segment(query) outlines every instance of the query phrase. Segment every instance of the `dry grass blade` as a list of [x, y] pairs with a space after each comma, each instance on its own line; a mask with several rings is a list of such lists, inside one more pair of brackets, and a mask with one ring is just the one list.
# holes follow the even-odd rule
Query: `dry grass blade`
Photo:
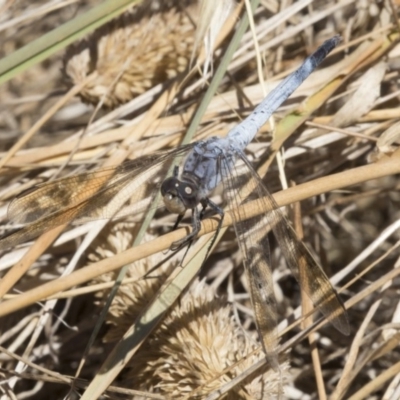
[[373, 393], [379, 389], [390, 379], [394, 377], [399, 374], [400, 370], [400, 362], [395, 364], [388, 369], [370, 382], [366, 385], [360, 390], [349, 398], [349, 400], [359, 400], [367, 398]]

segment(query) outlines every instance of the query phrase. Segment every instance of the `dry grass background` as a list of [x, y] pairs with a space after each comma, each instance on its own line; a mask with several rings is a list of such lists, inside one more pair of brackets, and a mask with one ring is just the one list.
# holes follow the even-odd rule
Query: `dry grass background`
[[[281, 189], [283, 180], [299, 184], [278, 196], [279, 205], [306, 198], [294, 214], [301, 219], [306, 242], [314, 249], [347, 303], [352, 333], [345, 338], [328, 325], [319, 328], [307, 342], [298, 325], [288, 329], [301, 302], [300, 289], [287, 269], [273, 238], [271, 245], [282, 332], [284, 399], [400, 399], [399, 329], [398, 226], [400, 197], [398, 193], [399, 87], [398, 5], [396, 1], [315, 1], [283, 2], [264, 0], [253, 13], [258, 49], [249, 30], [245, 33], [198, 127], [188, 128], [212, 77], [188, 70], [196, 35], [196, 23], [204, 31], [195, 2], [167, 2], [162, 8], [155, 3], [126, 14], [63, 51], [50, 56], [1, 85], [0, 96], [1, 173], [0, 182], [2, 233], [13, 227], [6, 219], [7, 202], [24, 190], [50, 178], [79, 172], [179, 145], [187, 131], [196, 128], [195, 140], [224, 133], [264, 98], [256, 63], [261, 60], [267, 91], [325, 40], [338, 32], [344, 38], [340, 46], [275, 115], [274, 136], [266, 126], [249, 147], [249, 156], [259, 163], [272, 193]], [[243, 399], [274, 398], [280, 378], [263, 364], [264, 357], [258, 343], [242, 264], [233, 229], [228, 229], [188, 290], [174, 304], [135, 352], [115, 344], [152, 301], [165, 280], [175, 276], [182, 253], [168, 260], [166, 251], [172, 241], [185, 234], [181, 230], [167, 234], [175, 218], [162, 211], [151, 222], [142, 246], [132, 248], [140, 225], [129, 217], [122, 222], [98, 222], [52, 231], [40, 238], [26, 255], [27, 244], [7, 251], [0, 260], [1, 273], [0, 292], [5, 300], [0, 305], [0, 386], [2, 398], [56, 399], [77, 398], [84, 388], [112, 384], [101, 398], [216, 398]], [[33, 2], [11, 1], [0, 3], [0, 30], [3, 57], [97, 5], [95, 1], [49, 1]], [[215, 72], [245, 11], [242, 6], [241, 15], [226, 25], [212, 64]], [[126, 275], [106, 315], [107, 323], [94, 332], [119, 268], [127, 264]], [[285, 180], [273, 156], [282, 149]], [[12, 148], [28, 131], [31, 135], [21, 149]], [[43, 115], [45, 121], [37, 130], [29, 131]], [[213, 229], [208, 220], [204, 230]]]

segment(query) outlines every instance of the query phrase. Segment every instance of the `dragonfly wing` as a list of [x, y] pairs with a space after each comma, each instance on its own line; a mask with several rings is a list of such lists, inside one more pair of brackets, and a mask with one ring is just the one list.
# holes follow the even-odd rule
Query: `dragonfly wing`
[[[252, 167], [246, 156], [242, 153], [240, 156], [241, 161], [246, 164], [249, 172], [248, 178], [255, 182], [252, 186], [254, 186], [254, 193], [264, 205], [267, 209], [273, 209], [265, 215], [275, 235], [281, 250], [292, 273], [312, 301], [314, 305], [335, 328], [347, 336], [350, 332], [347, 313], [343, 303], [335, 290], [326, 274], [307, 248], [303, 242], [298, 239], [296, 234], [289, 221], [282, 212], [254, 169]], [[305, 265], [305, 268], [299, 268], [299, 264]]]
[[[270, 263], [269, 245], [266, 234], [267, 221], [265, 216], [260, 216], [249, 218], [242, 212], [233, 212], [234, 227], [243, 257], [257, 327], [266, 357], [273, 369], [279, 370], [277, 347], [278, 347], [277, 316], [277, 308], [273, 285]], [[243, 203], [241, 199], [245, 197], [242, 192], [243, 185], [250, 186], [253, 193], [258, 182], [248, 173], [243, 174], [243, 169], [236, 165], [233, 169], [229, 163], [222, 158], [220, 165], [222, 172], [224, 187], [224, 192], [230, 209], [237, 209], [239, 205]]]
[[[89, 200], [93, 205], [97, 202], [92, 200], [98, 200], [97, 212], [104, 218], [108, 218], [111, 211], [105, 211], [101, 215], [101, 208], [130, 181], [134, 180], [140, 173], [160, 164], [171, 158], [187, 152], [186, 146], [164, 153], [157, 153], [127, 161], [118, 166], [104, 168], [40, 184], [23, 192], [12, 201], [8, 208], [8, 220], [21, 224], [30, 223], [67, 207], [73, 207]], [[138, 187], [145, 182], [140, 182], [134, 190], [132, 185], [132, 196], [139, 198], [144, 192], [137, 192]], [[94, 211], [94, 206], [87, 211]]]
[[101, 169], [91, 172], [82, 173], [74, 176], [62, 178], [37, 185], [19, 194], [10, 204], [8, 208], [8, 220], [21, 224], [30, 223], [36, 220], [66, 207], [72, 207], [83, 202], [91, 197], [99, 190], [106, 185], [110, 186], [113, 181], [121, 179], [130, 174], [125, 169], [125, 165], [130, 165], [130, 170], [133, 175], [137, 171], [139, 164], [135, 161], [128, 161], [120, 166], [110, 167]]
[[134, 204], [142, 200], [139, 207], [128, 207], [129, 212], [140, 213], [149, 205], [167, 171], [169, 166], [175, 159], [184, 156], [193, 146], [187, 145], [167, 152], [141, 157], [135, 160], [126, 162], [117, 167], [106, 168], [66, 178], [39, 185], [37, 189], [21, 195], [9, 205], [9, 215], [15, 219], [31, 222], [26, 226], [0, 239], [0, 249], [5, 249], [34, 238], [47, 230], [75, 219], [88, 221], [92, 219], [111, 218], [116, 214], [120, 217], [125, 214], [122, 206], [129, 200]]

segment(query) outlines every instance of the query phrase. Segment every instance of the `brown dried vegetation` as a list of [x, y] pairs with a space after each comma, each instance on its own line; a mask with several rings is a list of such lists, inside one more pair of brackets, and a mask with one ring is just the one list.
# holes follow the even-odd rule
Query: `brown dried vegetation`
[[[257, 69], [257, 59], [262, 62], [267, 91], [328, 37], [341, 33], [343, 43], [275, 115], [274, 136], [266, 125], [248, 149], [249, 157], [260, 165], [271, 192], [279, 191], [283, 177], [273, 156], [282, 149], [287, 181], [314, 183], [303, 187], [302, 222], [306, 242], [313, 248], [346, 302], [353, 333], [345, 338], [327, 324], [310, 336], [312, 347], [300, 334], [300, 325], [283, 330], [301, 315], [295, 312], [301, 302], [300, 290], [289, 273], [275, 241], [271, 239], [271, 255], [282, 326], [282, 377], [263, 365], [240, 255], [232, 228], [227, 230], [199, 274], [148, 335], [132, 358], [121, 356], [123, 368], [106, 393], [114, 398], [213, 398], [242, 399], [273, 398], [283, 382], [284, 398], [393, 399], [400, 397], [399, 332], [398, 224], [400, 202], [398, 172], [388, 173], [388, 165], [399, 157], [399, 80], [398, 6], [396, 1], [301, 1], [285, 6], [269, 0], [261, 2], [253, 16], [259, 49], [255, 50], [253, 35], [247, 30], [196, 131], [195, 140], [224, 133], [264, 98]], [[6, 218], [7, 203], [16, 195], [49, 178], [89, 170], [92, 166], [119, 164], [123, 160], [174, 147], [181, 143], [212, 76], [200, 77], [200, 67], [188, 74], [199, 14], [193, 1], [176, 6], [170, 1], [161, 8], [154, 2], [138, 6], [63, 51], [28, 69], [0, 87], [0, 132], [3, 163], [0, 180], [2, 234], [13, 228]], [[24, 255], [27, 245], [5, 252], [0, 261], [2, 270], [0, 316], [13, 300], [16, 310], [0, 319], [0, 387], [3, 398], [56, 399], [81, 392], [98, 377], [99, 370], [136, 318], [150, 305], [167, 279], [173, 281], [183, 253], [168, 259], [165, 249], [184, 232], [169, 234], [175, 218], [161, 210], [151, 222], [142, 246], [132, 248], [140, 225], [133, 217], [104, 227], [104, 220], [70, 227], [50, 246], [62, 229], [39, 239], [28, 255]], [[58, 9], [46, 9], [50, 2], [34, 2], [29, 6], [16, 0], [0, 7], [0, 32], [2, 57], [96, 5], [95, 1], [60, 4]], [[126, 275], [107, 313], [107, 322], [87, 349], [88, 344], [117, 275], [115, 271], [128, 264]], [[12, 148], [40, 117], [77, 85], [82, 85], [81, 91], [51, 114], [20, 149]], [[245, 12], [243, 7], [239, 18], [235, 17], [214, 55], [213, 72], [217, 69]], [[57, 277], [79, 273], [82, 279], [78, 282]], [[360, 166], [370, 166], [364, 176]]]

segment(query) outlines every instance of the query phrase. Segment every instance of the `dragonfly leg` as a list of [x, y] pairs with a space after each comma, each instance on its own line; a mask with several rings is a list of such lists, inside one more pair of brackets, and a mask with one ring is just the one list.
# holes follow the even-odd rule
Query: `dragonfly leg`
[[214, 212], [220, 216], [220, 220], [219, 220], [216, 232], [218, 234], [221, 228], [224, 218], [224, 210], [215, 203], [209, 199], [208, 198], [204, 200], [201, 203], [203, 207], [201, 214], [201, 217], [204, 216], [204, 212], [206, 208], [207, 207], [208, 207], [214, 211]]
[[186, 236], [180, 240], [173, 242], [170, 248], [173, 251], [180, 249], [188, 244], [196, 237], [200, 230], [200, 216], [197, 207], [195, 207], [192, 211], [192, 231]]
[[216, 212], [220, 217], [217, 228], [212, 240], [211, 241], [206, 254], [205, 258], [206, 260], [211, 250], [214, 245], [220, 231], [224, 218], [224, 210], [215, 203], [210, 200], [208, 198], [201, 202], [202, 206], [203, 204], [203, 208], [201, 214], [202, 215], [204, 215], [204, 212], [207, 206]]
[[206, 208], [207, 210], [208, 203], [207, 201], [203, 201], [201, 202], [202, 208], [200, 212], [200, 216], [199, 217], [200, 221], [203, 220], [205, 214]]
[[184, 216], [184, 214], [179, 214], [174, 225], [173, 229], [172, 229], [173, 231], [177, 229]]
[[[188, 244], [188, 248], [185, 254], [184, 259], [190, 246], [200, 230], [200, 222], [204, 217], [207, 207], [211, 208], [214, 212], [220, 216], [217, 228], [214, 236], [209, 246], [205, 258], [206, 260], [211, 250], [220, 231], [224, 218], [224, 210], [207, 198], [200, 202], [202, 206], [200, 213], [198, 212], [197, 208], [193, 208], [192, 221], [192, 232], [182, 239], [173, 243], [172, 244], [170, 249], [173, 251], [181, 250], [180, 249]], [[175, 229], [183, 217], [183, 216], [179, 216], [174, 228]]]

